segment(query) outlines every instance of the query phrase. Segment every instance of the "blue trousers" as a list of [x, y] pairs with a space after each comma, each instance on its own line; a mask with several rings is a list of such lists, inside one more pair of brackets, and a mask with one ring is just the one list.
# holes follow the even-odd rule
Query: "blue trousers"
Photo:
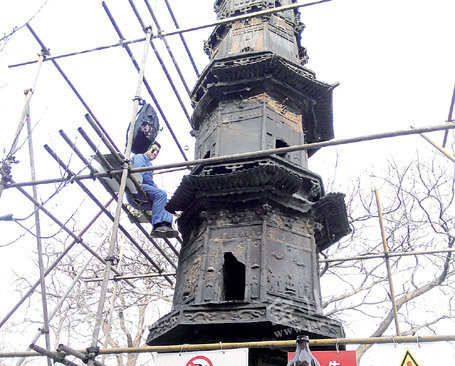
[[[142, 186], [145, 191], [150, 199], [153, 203], [153, 206], [151, 207], [152, 213], [152, 224], [155, 225], [156, 223], [167, 222], [172, 223], [173, 215], [165, 210], [165, 206], [167, 202], [167, 196], [166, 192], [154, 186], [142, 183]], [[142, 205], [146, 210], [150, 210], [150, 209], [146, 203]]]

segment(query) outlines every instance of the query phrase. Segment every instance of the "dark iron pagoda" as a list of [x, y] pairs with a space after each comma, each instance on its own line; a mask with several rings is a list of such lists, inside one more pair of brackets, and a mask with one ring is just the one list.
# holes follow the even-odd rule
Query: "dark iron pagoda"
[[[172, 311], [152, 325], [147, 341], [148, 345], [266, 340], [281, 339], [295, 339], [297, 334], [305, 334], [312, 338], [339, 338], [344, 336], [342, 324], [322, 315], [318, 262], [318, 252], [325, 249], [349, 232], [343, 194], [325, 194], [321, 178], [307, 169], [307, 161], [314, 151], [292, 152], [280, 155], [196, 167], [182, 182], [167, 206], [168, 210], [181, 212], [178, 224], [183, 240], [179, 261]], [[211, 62], [201, 76], [192, 93], [195, 110], [192, 118], [193, 132], [196, 139], [196, 159], [221, 156], [333, 139], [332, 102], [333, 86], [316, 80], [314, 73], [303, 66], [307, 60], [306, 51], [300, 44], [300, 35], [303, 29], [298, 10], [288, 10], [283, 12], [251, 18], [215, 27], [205, 46]], [[296, 0], [216, 0], [215, 9], [220, 19], [290, 4]], [[282, 356], [261, 351], [261, 355], [253, 353], [250, 365], [275, 365], [282, 361]]]

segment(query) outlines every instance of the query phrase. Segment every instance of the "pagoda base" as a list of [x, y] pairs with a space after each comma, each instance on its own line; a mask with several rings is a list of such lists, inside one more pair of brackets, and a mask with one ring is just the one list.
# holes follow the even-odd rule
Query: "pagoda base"
[[255, 304], [233, 301], [228, 302], [197, 305], [184, 305], [163, 317], [150, 327], [150, 332], [147, 339], [147, 345], [197, 344], [202, 343], [235, 342], [285, 340], [294, 340], [300, 334], [308, 335], [311, 339], [332, 338], [343, 338], [345, 334], [340, 323], [322, 315], [305, 313], [300, 309], [281, 302], [266, 304], [261, 303]]

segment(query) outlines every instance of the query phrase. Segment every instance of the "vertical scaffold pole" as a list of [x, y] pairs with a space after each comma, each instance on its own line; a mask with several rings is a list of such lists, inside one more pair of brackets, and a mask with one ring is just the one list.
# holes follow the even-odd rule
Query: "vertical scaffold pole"
[[[49, 322], [47, 300], [47, 294], [45, 280], [43, 256], [41, 236], [41, 230], [39, 208], [35, 203], [35, 214], [34, 212], [35, 224], [36, 240], [37, 244], [38, 260], [41, 288], [41, 292], [43, 315], [43, 328], [41, 331], [45, 337], [45, 343], [47, 352], [51, 350], [49, 327]], [[33, 182], [36, 181], [36, 173], [34, 152], [32, 134], [32, 130], [30, 118], [30, 108], [28, 108], [26, 118], [25, 116], [28, 134], [29, 155], [31, 174], [31, 178]], [[38, 201], [38, 189], [36, 185], [32, 185], [32, 191], [33, 197], [35, 201]], [[47, 357], [48, 366], [52, 366], [52, 358]]]
[[[455, 84], [454, 86], [451, 102], [450, 104], [448, 118], [447, 122], [453, 122], [453, 113], [455, 101]], [[447, 129], [444, 134], [443, 142], [442, 146], [443, 148], [445, 147], [447, 142], [448, 136], [449, 131]]]
[[[99, 333], [101, 326], [103, 312], [111, 268], [113, 264], [112, 260], [117, 240], [119, 223], [122, 210], [123, 198], [125, 191], [128, 174], [129, 165], [128, 160], [130, 158], [133, 139], [134, 126], [139, 105], [144, 74], [152, 33], [150, 26], [146, 32], [146, 38], [144, 46], [142, 62], [139, 73], [134, 103], [133, 111], [128, 133], [128, 141], [125, 156], [125, 161], [122, 168], [123, 172], [121, 178], [117, 204], [112, 231], [109, 247], [109, 252], [104, 272], [104, 276], [102, 284], [100, 297], [91, 344], [91, 351], [95, 352], [98, 342]], [[88, 366], [93, 366], [93, 360], [89, 358]]]
[[[107, 347], [109, 340], [112, 323], [113, 318], [113, 314], [117, 297], [118, 288], [119, 282], [115, 280], [110, 306], [108, 313], [108, 318], [106, 328], [106, 335], [105, 340], [103, 346], [103, 348], [107, 348]], [[122, 266], [123, 258], [123, 252], [124, 246], [122, 245], [120, 249], [119, 261], [117, 265], [117, 270], [120, 271]], [[103, 354], [102, 357], [101, 363], [104, 364], [105, 362], [106, 355]]]
[[28, 113], [30, 103], [37, 81], [41, 68], [43, 62], [45, 58], [49, 53], [47, 49], [43, 49], [39, 56], [38, 61], [31, 88], [25, 91], [25, 100], [23, 109], [17, 128], [12, 145], [9, 152], [6, 157], [4, 162], [0, 168], [0, 172], [2, 176], [0, 182], [0, 199], [6, 183], [8, 178], [11, 165], [14, 161], [14, 155], [16, 152], [20, 134], [26, 121], [26, 117]]
[[[59, 301], [49, 315], [49, 320], [50, 322], [63, 305], [67, 299], [70, 293], [74, 287], [80, 280], [80, 279], [94, 258], [95, 257], [91, 256], [90, 257], [84, 266], [80, 270], [69, 286], [67, 288], [65, 293], [61, 296]], [[43, 333], [40, 330], [34, 337], [30, 344], [35, 344]], [[22, 357], [17, 361], [16, 366], [21, 366], [25, 360], [25, 357]], [[104, 238], [101, 244], [97, 247], [96, 251], [100, 250], [104, 243]]]
[[375, 190], [375, 193], [378, 211], [380, 227], [384, 250], [385, 263], [386, 263], [388, 279], [390, 291], [390, 296], [392, 301], [396, 330], [397, 336], [401, 336], [398, 319], [398, 314], [395, 295], [392, 277], [392, 275], [389, 257], [389, 251], [385, 233], [382, 211], [378, 190]]

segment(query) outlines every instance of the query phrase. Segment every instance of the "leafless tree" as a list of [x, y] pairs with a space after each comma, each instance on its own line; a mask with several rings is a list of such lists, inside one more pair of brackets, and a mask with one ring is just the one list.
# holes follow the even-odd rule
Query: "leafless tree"
[[[352, 234], [323, 254], [327, 257], [350, 257], [383, 252], [383, 247], [378, 220], [378, 213], [373, 187], [377, 187], [380, 193], [387, 241], [390, 251], [408, 252], [453, 248], [455, 237], [455, 165], [437, 152], [429, 157], [424, 152], [416, 155], [414, 160], [404, 165], [389, 160], [387, 170], [380, 174], [372, 174], [370, 178], [361, 176], [347, 198]], [[419, 335], [436, 334], [455, 318], [455, 304], [453, 299], [454, 271], [453, 254], [447, 253], [390, 257], [401, 335]], [[349, 326], [354, 325], [356, 333], [362, 333], [366, 336], [377, 337], [387, 334], [396, 335], [393, 312], [384, 258], [378, 259], [332, 262], [322, 267], [322, 281], [325, 292], [324, 306], [326, 314], [339, 319]], [[361, 345], [357, 350], [358, 361], [372, 345]]]
[[4, 48], [5, 48], [7, 44], [16, 32], [25, 27], [26, 23], [27, 23], [33, 20], [46, 5], [48, 1], [49, 0], [45, 0], [38, 9], [34, 12], [32, 16], [27, 19], [24, 23], [19, 26], [16, 26], [11, 29], [8, 33], [3, 34], [0, 39], [0, 52], [2, 52]]
[[[118, 281], [112, 315], [112, 324], [108, 326], [115, 281], [110, 281], [101, 327], [102, 332], [98, 347], [119, 348], [145, 346], [146, 331], [155, 317], [166, 311], [172, 298], [172, 288], [166, 279], [160, 278], [144, 278], [126, 281]], [[79, 280], [59, 311], [50, 324], [50, 330], [54, 351], [61, 343], [78, 350], [88, 348], [93, 330], [100, 294], [101, 281], [89, 281], [89, 280], [103, 277], [104, 267], [99, 261], [93, 260]], [[49, 309], [53, 309], [85, 263], [89, 255], [82, 247], [69, 252], [59, 266], [47, 277], [48, 305]], [[156, 272], [139, 252], [137, 252], [123, 235], [119, 235], [118, 243], [119, 247], [117, 253], [121, 252], [121, 272], [127, 274], [144, 274]], [[20, 319], [15, 321], [9, 330], [1, 330], [8, 333], [20, 332], [28, 326], [37, 329], [41, 324], [42, 315], [37, 297], [27, 303], [27, 308], [21, 310]], [[86, 241], [97, 245], [105, 243], [99, 251], [101, 257], [106, 257], [111, 223], [100, 221], [96, 234], [87, 237]], [[63, 234], [45, 241], [47, 264], [51, 263], [63, 250], [67, 246]], [[171, 273], [164, 260], [156, 251], [148, 240], [135, 231], [133, 226], [129, 232], [136, 237], [143, 247], [160, 267]], [[119, 366], [132, 366], [142, 364], [138, 354], [109, 356], [107, 365], [114, 362]], [[25, 292], [31, 285], [25, 276], [20, 276], [15, 285], [19, 292]]]

